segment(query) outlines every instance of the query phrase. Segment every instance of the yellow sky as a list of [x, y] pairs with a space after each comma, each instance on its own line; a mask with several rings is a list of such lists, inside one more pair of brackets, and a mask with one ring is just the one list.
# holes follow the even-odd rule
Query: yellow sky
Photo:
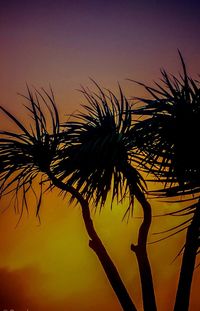
[[[88, 245], [88, 239], [81, 216], [81, 209], [77, 206], [69, 206], [68, 201], [59, 197], [55, 190], [54, 193], [46, 194], [44, 198], [41, 213], [41, 225], [36, 218], [34, 207], [30, 207], [29, 216], [25, 213], [19, 225], [15, 228], [19, 216], [15, 215], [11, 208], [1, 215], [0, 222], [0, 243], [1, 247], [0, 266], [0, 272], [3, 276], [6, 284], [4, 291], [9, 295], [9, 286], [16, 283], [17, 290], [12, 297], [13, 302], [19, 309], [26, 301], [32, 311], [41, 310], [94, 310], [121, 310], [116, 298], [107, 280], [96, 256]], [[137, 218], [141, 211], [137, 204], [135, 208], [135, 218], [129, 220], [128, 224], [121, 221], [126, 207], [114, 204], [112, 212], [108, 203], [100, 214], [92, 212], [93, 217], [96, 228], [120, 273], [139, 310], [142, 310], [137, 266], [134, 255], [130, 250], [130, 243], [136, 241], [137, 235], [137, 228], [141, 220]], [[160, 310], [168, 311], [173, 304], [175, 292], [177, 276], [180, 260], [172, 262], [183, 242], [183, 235], [181, 234], [173, 238], [149, 246], [149, 253], [153, 271], [156, 293]], [[179, 219], [172, 217], [154, 218], [150, 238], [150, 242], [158, 238], [154, 233], [168, 228], [176, 224]], [[172, 207], [164, 203], [160, 208], [158, 202], [154, 207], [154, 214], [165, 213]], [[197, 300], [195, 293], [199, 290], [196, 277], [193, 288], [193, 311], [199, 310], [194, 305]], [[19, 308], [15, 298], [21, 295]], [[3, 199], [3, 206], [6, 200]]]

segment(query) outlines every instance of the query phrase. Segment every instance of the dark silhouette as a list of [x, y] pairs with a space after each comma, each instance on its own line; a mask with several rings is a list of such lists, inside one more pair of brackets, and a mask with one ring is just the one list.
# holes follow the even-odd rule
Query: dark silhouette
[[138, 123], [135, 128], [135, 135], [138, 146], [145, 156], [145, 164], [148, 163], [149, 167], [148, 171], [154, 174], [158, 177], [158, 181], [164, 182], [164, 188], [156, 192], [156, 195], [160, 197], [170, 197], [179, 196], [180, 203], [183, 200], [191, 199], [191, 195], [194, 202], [179, 212], [172, 212], [173, 215], [192, 215], [189, 220], [185, 221], [175, 228], [178, 232], [188, 227], [178, 287], [174, 311], [186, 311], [189, 307], [189, 301], [192, 279], [195, 265], [195, 261], [199, 246], [200, 212], [200, 203], [199, 199], [200, 187], [200, 151], [198, 137], [200, 130], [200, 94], [199, 81], [193, 79], [188, 76], [183, 58], [179, 51], [183, 72], [178, 78], [168, 74], [165, 70], [161, 70], [163, 84], [156, 84], [156, 88], [140, 83], [147, 90], [151, 97], [146, 99], [140, 98], [143, 106], [133, 110], [133, 114], [139, 114], [145, 117], [142, 122]]
[[131, 107], [119, 86], [120, 96], [120, 100], [110, 91], [105, 92], [94, 82], [98, 90], [98, 93], [91, 92], [83, 88], [82, 91], [89, 105], [84, 105], [85, 112], [77, 114], [74, 119], [64, 124], [63, 145], [59, 158], [60, 160], [56, 168], [56, 174], [69, 185], [75, 186], [76, 188], [86, 200], [94, 202], [95, 206], [102, 208], [105, 203], [108, 193], [111, 192], [112, 198], [112, 202], [116, 198], [118, 202], [122, 202], [125, 198], [129, 198], [129, 205], [126, 213], [133, 213], [134, 196], [142, 206], [144, 216], [144, 220], [139, 231], [138, 245], [132, 245], [131, 248], [136, 254], [139, 267], [142, 286], [143, 302], [145, 311], [152, 311], [156, 310], [156, 306], [151, 269], [147, 254], [147, 240], [149, 229], [151, 222], [151, 207], [145, 197], [146, 186], [144, 180], [137, 170], [136, 167], [141, 160], [138, 154], [134, 138], [134, 123], [132, 119]]
[[[62, 153], [62, 143], [59, 117], [54, 98], [53, 91], [49, 94], [44, 90], [40, 92], [36, 90], [34, 96], [28, 88], [28, 97], [24, 97], [29, 101], [26, 107], [31, 114], [33, 122], [29, 129], [22, 124], [19, 120], [4, 108], [0, 107], [1, 110], [13, 121], [21, 133], [2, 131], [0, 133], [0, 195], [12, 194], [15, 208], [19, 207], [19, 202], [20, 192], [22, 197], [21, 208], [21, 216], [25, 207], [28, 209], [28, 204], [27, 193], [32, 191], [36, 199], [36, 213], [38, 215], [42, 200], [43, 190], [48, 178], [49, 185], [48, 188], [56, 187], [71, 194], [80, 204], [82, 209], [82, 214], [86, 230], [90, 239], [89, 244], [98, 257], [110, 283], [124, 311], [137, 311], [122, 281], [116, 268], [104, 247], [96, 232], [90, 215], [90, 211], [87, 199], [84, 199], [82, 194], [69, 183], [63, 183], [62, 178], [56, 175], [54, 167]], [[34, 190], [34, 182], [40, 182], [41, 188], [39, 194]], [[51, 123], [48, 127], [48, 121], [41, 104], [45, 107], [50, 117]]]

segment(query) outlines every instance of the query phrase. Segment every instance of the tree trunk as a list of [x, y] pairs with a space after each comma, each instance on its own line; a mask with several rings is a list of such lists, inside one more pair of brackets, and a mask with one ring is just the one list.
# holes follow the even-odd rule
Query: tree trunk
[[156, 311], [157, 309], [152, 276], [150, 263], [148, 258], [147, 249], [147, 241], [149, 229], [150, 228], [152, 215], [151, 214], [151, 207], [142, 191], [138, 188], [135, 193], [136, 198], [141, 205], [143, 209], [144, 218], [141, 226], [139, 230], [138, 243], [137, 245], [131, 245], [131, 249], [136, 255], [140, 273], [142, 292], [144, 311]]
[[176, 298], [175, 304], [174, 311], [187, 311], [189, 308], [190, 294], [192, 282], [193, 274], [194, 273], [196, 256], [199, 244], [200, 228], [200, 199], [196, 207], [191, 224], [188, 228], [186, 238], [185, 248], [184, 250], [181, 268]]
[[90, 211], [88, 203], [75, 188], [69, 186], [58, 179], [51, 173], [49, 171], [48, 175], [53, 184], [60, 189], [68, 192], [72, 194], [77, 200], [80, 204], [82, 209], [82, 214], [86, 230], [90, 239], [89, 244], [90, 248], [95, 252], [100, 261], [102, 265], [106, 275], [120, 303], [124, 311], [137, 311], [137, 310], [123, 283], [119, 274], [115, 266], [101, 241], [96, 232], [90, 215]]
[[143, 221], [141, 226], [139, 230], [138, 241], [138, 245], [131, 245], [131, 249], [136, 255], [137, 260], [139, 269], [141, 282], [142, 292], [143, 303], [144, 311], [156, 311], [157, 309], [152, 276], [150, 263], [148, 258], [147, 249], [147, 240], [152, 218], [151, 207], [144, 194], [137, 184], [135, 186], [135, 169], [130, 165], [125, 168], [124, 173], [126, 177], [128, 182], [133, 185], [133, 194], [141, 205], [143, 210]]

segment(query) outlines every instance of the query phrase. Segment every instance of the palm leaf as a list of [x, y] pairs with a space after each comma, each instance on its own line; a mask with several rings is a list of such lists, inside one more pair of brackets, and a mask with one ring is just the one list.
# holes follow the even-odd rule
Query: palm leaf
[[[59, 156], [60, 160], [55, 169], [55, 173], [57, 174], [70, 185], [75, 186], [86, 199], [90, 201], [94, 201], [96, 206], [102, 207], [104, 205], [109, 193], [111, 193], [111, 202], [116, 198], [118, 202], [124, 200], [128, 197], [130, 198], [130, 206], [133, 207], [133, 202], [132, 198], [135, 184], [140, 188], [145, 189], [145, 184], [143, 179], [136, 169], [139, 161], [139, 156], [136, 150], [134, 154], [133, 125], [131, 106], [124, 95], [119, 85], [119, 97], [109, 90], [104, 90], [94, 81], [98, 93], [92, 92], [84, 88], [80, 89], [88, 104], [83, 105], [84, 111], [72, 116], [74, 121], [68, 121], [62, 125], [64, 131], [62, 134], [62, 142], [63, 146]], [[132, 169], [135, 172], [132, 184], [126, 183], [123, 173], [128, 164], [132, 163]], [[127, 195], [131, 192], [131, 196]]]
[[[2, 131], [0, 133], [0, 193], [1, 197], [5, 195], [12, 194], [11, 201], [16, 196], [16, 203], [18, 200], [17, 198], [20, 194], [21, 200], [21, 208], [28, 209], [28, 193], [32, 192], [36, 200], [36, 213], [38, 215], [42, 200], [42, 195], [43, 191], [41, 187], [39, 195], [33, 188], [34, 180], [37, 180], [40, 174], [44, 175], [50, 168], [56, 158], [59, 143], [58, 140], [60, 128], [59, 127], [59, 118], [52, 90], [50, 96], [44, 89], [42, 93], [36, 90], [33, 94], [27, 85], [28, 96], [22, 96], [27, 100], [27, 104], [25, 106], [30, 115], [32, 122], [30, 129], [17, 119], [13, 114], [3, 107], [0, 107], [1, 110], [12, 122], [13, 120], [20, 132]], [[51, 124], [49, 124], [43, 107], [46, 107], [50, 115]]]

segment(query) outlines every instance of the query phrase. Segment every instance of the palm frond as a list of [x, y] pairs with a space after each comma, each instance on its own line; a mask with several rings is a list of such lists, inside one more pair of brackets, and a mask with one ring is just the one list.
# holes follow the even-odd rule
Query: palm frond
[[148, 169], [160, 179], [164, 182], [166, 190], [165, 195], [168, 195], [174, 191], [178, 194], [186, 192], [187, 193], [195, 191], [199, 187], [200, 179], [200, 152], [198, 135], [200, 132], [200, 92], [199, 81], [193, 79], [188, 75], [184, 61], [182, 56], [179, 51], [183, 72], [178, 78], [169, 74], [164, 70], [161, 70], [162, 78], [162, 84], [156, 83], [156, 89], [142, 84], [152, 97], [147, 99], [140, 98], [140, 102], [144, 104], [140, 107], [132, 110], [132, 113], [142, 115], [143, 119], [136, 124], [135, 129], [135, 136], [137, 140], [137, 144], [144, 156], [144, 164], [148, 163]]
[[[58, 139], [60, 130], [58, 113], [52, 91], [50, 96], [44, 89], [42, 92], [35, 90], [33, 94], [27, 85], [28, 96], [23, 96], [27, 101], [26, 109], [30, 113], [31, 121], [30, 127], [25, 125], [16, 118], [13, 114], [3, 107], [1, 105], [0, 110], [13, 122], [16, 127], [16, 131], [0, 131], [0, 197], [10, 194], [11, 198], [17, 197], [21, 197], [21, 208], [28, 207], [27, 201], [28, 193], [32, 192], [36, 198], [37, 214], [38, 214], [42, 199], [42, 188], [37, 196], [33, 186], [34, 184], [34, 180], [38, 178], [39, 173], [44, 174], [48, 171], [56, 157], [59, 142]], [[48, 122], [44, 107], [46, 107], [50, 115], [51, 122]]]
[[[104, 205], [109, 193], [111, 193], [111, 199], [112, 203], [115, 198], [120, 202], [129, 196], [131, 208], [133, 205], [132, 197], [135, 185], [141, 188], [145, 189], [145, 184], [143, 178], [136, 169], [139, 161], [139, 156], [136, 152], [133, 137], [133, 124], [131, 108], [130, 104], [124, 95], [119, 85], [119, 97], [109, 90], [103, 90], [94, 82], [97, 88], [97, 93], [84, 88], [80, 89], [87, 103], [83, 105], [84, 111], [74, 115], [72, 121], [68, 121], [62, 126], [64, 130], [62, 133], [62, 147], [60, 151], [60, 160], [54, 172], [69, 184], [75, 186], [78, 191], [88, 200], [93, 202], [101, 207]], [[127, 181], [124, 173], [128, 163], [131, 164], [135, 173], [131, 185]], [[131, 196], [127, 195], [132, 192]]]

